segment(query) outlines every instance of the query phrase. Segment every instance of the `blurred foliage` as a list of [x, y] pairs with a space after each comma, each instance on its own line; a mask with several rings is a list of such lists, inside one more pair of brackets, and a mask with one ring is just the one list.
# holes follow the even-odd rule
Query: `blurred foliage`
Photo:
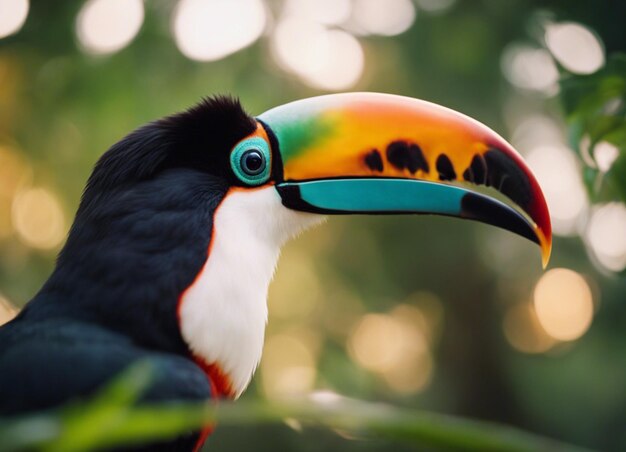
[[237, 426], [290, 423], [304, 423], [307, 428], [318, 426], [339, 431], [342, 436], [378, 438], [436, 450], [536, 452], [540, 450], [570, 452], [585, 452], [582, 449], [496, 424], [465, 420], [431, 413], [422, 413], [380, 404], [374, 404], [332, 396], [317, 403], [309, 401], [292, 401], [268, 403], [224, 402], [217, 404], [175, 404], [136, 406], [137, 401], [150, 382], [153, 369], [148, 363], [139, 363], [124, 372], [91, 400], [76, 402], [59, 410], [11, 420], [0, 419], [0, 436], [3, 452], [15, 452], [34, 449], [49, 452], [67, 452], [145, 444], [155, 440], [166, 440], [213, 423]]
[[617, 147], [621, 152], [607, 173], [603, 174], [596, 168], [586, 164], [584, 171], [584, 179], [593, 202], [616, 200], [626, 201], [626, 54], [614, 54], [602, 69], [592, 75], [570, 75], [565, 77], [561, 83], [563, 104], [570, 124], [570, 139], [574, 148], [590, 156], [594, 156], [594, 149], [598, 143], [605, 141]]
[[[570, 268], [586, 277], [594, 295], [594, 317], [590, 329], [576, 341], [555, 343], [548, 351], [527, 354], [513, 347], [503, 332], [503, 320], [513, 305], [528, 303], [541, 272], [537, 250], [523, 240], [486, 226], [440, 218], [358, 218], [336, 218], [286, 247], [270, 295], [269, 343], [278, 336], [302, 339], [314, 360], [313, 388], [332, 390], [350, 397], [384, 402], [413, 413], [415, 409], [498, 422], [595, 449], [620, 452], [626, 448], [626, 360], [623, 353], [626, 346], [626, 281], [598, 269], [587, 257], [584, 243], [577, 237], [555, 237], [552, 266]], [[0, 40], [0, 145], [11, 149], [24, 165], [24, 181], [48, 189], [58, 197], [68, 228], [85, 182], [98, 156], [132, 129], [155, 118], [186, 108], [203, 96], [214, 93], [235, 93], [253, 115], [293, 99], [320, 94], [275, 65], [266, 39], [227, 58], [209, 63], [192, 62], [179, 53], [169, 30], [174, 1], [146, 0], [146, 19], [137, 37], [128, 47], [110, 56], [86, 55], [80, 49], [74, 33], [75, 20], [84, 0], [57, 2], [33, 0], [27, 22], [19, 33]], [[517, 90], [506, 81], [501, 70], [503, 52], [511, 42], [536, 42], [537, 11], [549, 10], [555, 20], [573, 20], [595, 28], [609, 54], [626, 51], [625, 2], [621, 0], [596, 1], [460, 0], [442, 14], [419, 9], [415, 25], [397, 37], [370, 36], [359, 38], [366, 58], [364, 73], [354, 90], [390, 92], [431, 100], [473, 116], [510, 138], [516, 126], [508, 119], [515, 114], [539, 114], [560, 119], [559, 97], [572, 121], [572, 143], [577, 145], [585, 134], [623, 144], [623, 133], [604, 133], [623, 120], [623, 106], [607, 115], [601, 108], [618, 84], [615, 74], [625, 65], [618, 56], [596, 75], [566, 77], [560, 97]], [[383, 375], [363, 369], [350, 354], [350, 334], [366, 312], [388, 313], [401, 304], [420, 309], [428, 320], [430, 334], [426, 349], [431, 366], [423, 385], [414, 391], [396, 390]], [[254, 416], [254, 407], [269, 397], [266, 381], [273, 381], [263, 364], [272, 362], [267, 352], [261, 369], [229, 420], [223, 416], [210, 441], [210, 450], [337, 450], [352, 451], [415, 450], [407, 443], [349, 440], [328, 429], [305, 429], [301, 433], [278, 424], [236, 423], [236, 416]], [[49, 275], [59, 248], [35, 249], [13, 231], [0, 236], [0, 293], [17, 306], [24, 306]], [[75, 406], [73, 424], [76, 440], [91, 444], [99, 434], [92, 428], [115, 425], [137, 393], [110, 389], [119, 395], [117, 406], [91, 401], [87, 425], [80, 423], [86, 407]], [[34, 418], [25, 421], [27, 434], [35, 441], [40, 434], [62, 440], [59, 423], [42, 414], [43, 423], [33, 429]], [[616, 186], [607, 198], [614, 199], [625, 173], [623, 151], [619, 162], [604, 177]], [[0, 196], [0, 223], [10, 223], [12, 202]], [[174, 432], [184, 421], [183, 410], [160, 427]], [[17, 426], [4, 424], [4, 435], [20, 435]], [[156, 424], [138, 422], [137, 433], [146, 432]], [[594, 169], [587, 167], [588, 181], [597, 177]], [[282, 3], [270, 2], [273, 11]]]

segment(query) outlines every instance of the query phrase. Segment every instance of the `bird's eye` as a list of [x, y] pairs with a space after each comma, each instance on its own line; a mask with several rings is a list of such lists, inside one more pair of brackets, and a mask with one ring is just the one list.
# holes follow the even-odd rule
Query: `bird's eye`
[[260, 151], [255, 149], [251, 149], [244, 152], [241, 158], [241, 167], [244, 172], [251, 176], [257, 175], [262, 172], [264, 168], [266, 163], [264, 158]]
[[235, 174], [241, 181], [247, 185], [259, 185], [264, 183], [269, 179], [270, 173], [270, 152], [269, 147], [266, 141], [259, 137], [253, 137], [242, 141], [236, 145], [231, 154], [231, 166]]

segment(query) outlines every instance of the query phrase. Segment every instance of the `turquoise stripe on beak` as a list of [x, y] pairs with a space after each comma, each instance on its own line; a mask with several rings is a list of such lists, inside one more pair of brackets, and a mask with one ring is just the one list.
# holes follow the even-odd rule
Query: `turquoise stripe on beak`
[[357, 213], [388, 212], [434, 213], [458, 216], [461, 211], [461, 200], [468, 191], [457, 187], [443, 185], [429, 182], [398, 179], [327, 179], [298, 183], [284, 183], [280, 186], [299, 186], [301, 199], [310, 205], [326, 211], [352, 212]]
[[487, 196], [456, 186], [419, 180], [387, 178], [343, 178], [341, 179], [325, 179], [297, 182], [285, 182], [275, 185], [284, 205], [289, 208], [316, 213], [333, 214], [388, 214], [392, 213], [419, 214], [437, 214], [474, 220], [501, 227], [517, 233], [539, 244], [533, 225], [523, 214], [503, 203]]

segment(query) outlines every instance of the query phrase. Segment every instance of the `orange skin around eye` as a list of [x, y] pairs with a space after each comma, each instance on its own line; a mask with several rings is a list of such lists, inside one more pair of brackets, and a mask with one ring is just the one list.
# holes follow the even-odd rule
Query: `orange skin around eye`
[[251, 133], [243, 138], [233, 146], [233, 149], [240, 143], [251, 138], [255, 138], [256, 137], [261, 138], [268, 143], [268, 147], [270, 147], [271, 149], [270, 142], [269, 138], [267, 134], [267, 133], [261, 123], [257, 121], [257, 126], [255, 130]]
[[270, 141], [268, 136], [262, 124], [257, 121], [257, 129], [247, 136], [243, 138], [240, 142], [250, 138], [257, 137], [259, 137], [265, 140], [268, 144], [269, 146]]
[[[257, 128], [252, 133], [248, 135], [243, 138], [233, 146], [233, 150], [239, 143], [248, 139], [256, 137], [261, 138], [268, 143], [268, 147], [271, 151], [271, 143], [266, 131], [261, 123], [257, 121]], [[271, 177], [267, 182], [261, 185], [261, 187], [275, 184]], [[267, 163], [271, 166], [273, 162], [272, 160], [273, 158], [272, 152], [270, 152], [270, 162]], [[249, 186], [247, 189], [250, 190]]]

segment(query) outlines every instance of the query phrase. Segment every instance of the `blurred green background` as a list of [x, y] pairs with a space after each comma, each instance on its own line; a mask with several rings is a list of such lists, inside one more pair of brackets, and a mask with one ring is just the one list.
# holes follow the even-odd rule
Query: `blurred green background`
[[[270, 315], [263, 361], [243, 399], [277, 399], [327, 391], [367, 400], [506, 423], [569, 442], [601, 450], [626, 450], [626, 280], [626, 208], [618, 191], [602, 188], [619, 174], [612, 166], [625, 160], [623, 84], [615, 96], [600, 97], [602, 115], [616, 118], [618, 137], [585, 131], [590, 123], [577, 107], [578, 80], [603, 80], [601, 74], [626, 67], [612, 64], [616, 54], [626, 50], [626, 1], [443, 0], [90, 0], [86, 1], [0, 0], [0, 324], [30, 299], [49, 275], [94, 162], [111, 145], [140, 124], [191, 106], [203, 96], [218, 93], [236, 94], [253, 115], [291, 100], [334, 91], [376, 91], [400, 94], [436, 102], [470, 115], [500, 132], [528, 159], [548, 197], [556, 236], [549, 271], [542, 272], [538, 248], [522, 239], [484, 225], [433, 217], [339, 217], [287, 245], [269, 294]], [[384, 450], [403, 447], [380, 441], [360, 440], [330, 431], [303, 429], [293, 420], [280, 427], [219, 427], [207, 443], [214, 450]]]

